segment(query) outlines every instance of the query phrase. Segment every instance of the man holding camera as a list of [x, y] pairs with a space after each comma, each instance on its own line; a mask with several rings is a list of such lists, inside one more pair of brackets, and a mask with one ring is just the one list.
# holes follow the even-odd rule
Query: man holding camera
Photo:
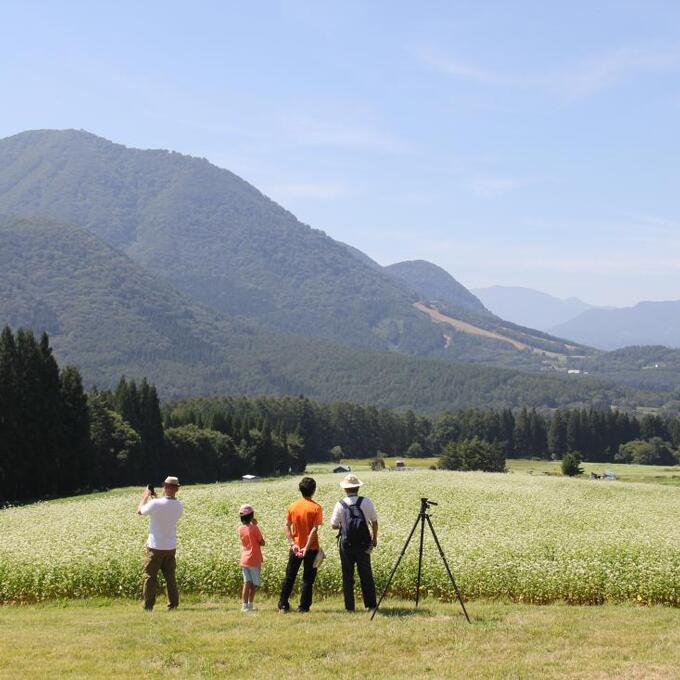
[[145, 489], [137, 509], [137, 514], [150, 517], [149, 536], [146, 545], [146, 557], [144, 565], [143, 588], [144, 609], [149, 611], [153, 609], [156, 600], [157, 578], [158, 570], [162, 571], [166, 582], [169, 610], [176, 609], [179, 603], [179, 595], [176, 580], [176, 524], [183, 512], [183, 504], [175, 498], [180, 486], [177, 477], [168, 476], [163, 483], [163, 498], [158, 498], [150, 485]]
[[355, 611], [354, 584], [354, 569], [356, 565], [360, 581], [364, 608], [369, 609], [376, 609], [376, 592], [371, 563], [371, 551], [377, 546], [378, 530], [378, 517], [374, 506], [370, 499], [358, 495], [359, 489], [363, 484], [355, 474], [348, 474], [340, 484], [347, 496], [335, 505], [331, 519], [331, 528], [340, 530], [338, 535], [343, 584], [344, 603], [347, 611]]

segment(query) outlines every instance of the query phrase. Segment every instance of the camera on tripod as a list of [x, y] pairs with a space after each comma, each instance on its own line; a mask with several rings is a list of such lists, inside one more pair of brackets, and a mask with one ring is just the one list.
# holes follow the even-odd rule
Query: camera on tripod
[[432, 506], [437, 506], [438, 504], [437, 502], [429, 500], [430, 499], [421, 497], [421, 512], [424, 512]]
[[429, 527], [430, 531], [464, 614], [467, 622], [471, 623], [462, 595], [449, 566], [435, 530], [428, 510], [433, 506], [437, 507], [438, 503], [425, 497], [420, 497], [421, 504], [419, 513], [396, 562], [393, 567], [383, 591], [371, 616], [371, 621], [374, 618], [389, 588], [393, 578], [413, 536], [420, 524], [420, 541], [419, 546], [417, 580], [415, 600], [415, 606], [418, 607], [420, 596], [421, 577], [423, 562], [423, 553], [425, 526]]

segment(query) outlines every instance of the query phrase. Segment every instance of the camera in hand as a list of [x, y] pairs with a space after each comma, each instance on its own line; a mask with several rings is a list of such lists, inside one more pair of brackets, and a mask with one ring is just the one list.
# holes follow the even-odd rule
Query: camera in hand
[[156, 493], [153, 485], [151, 484], [147, 484], [147, 489], [150, 493], [152, 496], [156, 496]]

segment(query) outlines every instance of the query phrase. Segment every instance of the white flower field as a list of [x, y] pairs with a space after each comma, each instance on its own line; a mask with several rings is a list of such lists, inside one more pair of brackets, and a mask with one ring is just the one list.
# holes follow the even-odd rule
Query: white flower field
[[[517, 474], [464, 473], [422, 470], [404, 473], [363, 473], [365, 493], [375, 501], [380, 517], [380, 542], [373, 559], [378, 589], [384, 583], [418, 514], [420, 496], [428, 496], [440, 504], [432, 510], [433, 523], [465, 598], [497, 598], [536, 603], [559, 601], [590, 604], [627, 601], [680, 605], [680, 526], [676, 514], [678, 490], [656, 484], [611, 483]], [[138, 597], [141, 589], [141, 572], [147, 521], [134, 513], [141, 489], [128, 489], [0, 510], [0, 602], [12, 602], [97, 596]], [[282, 530], [286, 506], [297, 498], [297, 477], [246, 484], [238, 482], [182, 488], [180, 495], [186, 510], [179, 526], [178, 576], [181, 592], [207, 595], [236, 595], [241, 583], [237, 529], [239, 504], [252, 502], [267, 542], [263, 572], [263, 591], [277, 594], [288, 556]], [[450, 600], [454, 595], [431, 538], [426, 534], [423, 594]], [[340, 569], [335, 544], [335, 533], [325, 526], [321, 542], [329, 557], [320, 570], [316, 592], [321, 596], [341, 593]], [[395, 595], [413, 596], [416, 582], [417, 535], [396, 574], [391, 592]], [[337, 475], [319, 474], [317, 497], [328, 521], [334, 503], [341, 495]]]

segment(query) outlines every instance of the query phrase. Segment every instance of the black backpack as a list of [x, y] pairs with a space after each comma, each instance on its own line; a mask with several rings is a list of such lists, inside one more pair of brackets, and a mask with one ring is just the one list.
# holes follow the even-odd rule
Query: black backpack
[[363, 512], [360, 507], [364, 497], [358, 497], [356, 503], [347, 503], [344, 499], [340, 501], [343, 506], [343, 519], [338, 537], [342, 549], [365, 550], [371, 545], [371, 539], [367, 521]]

